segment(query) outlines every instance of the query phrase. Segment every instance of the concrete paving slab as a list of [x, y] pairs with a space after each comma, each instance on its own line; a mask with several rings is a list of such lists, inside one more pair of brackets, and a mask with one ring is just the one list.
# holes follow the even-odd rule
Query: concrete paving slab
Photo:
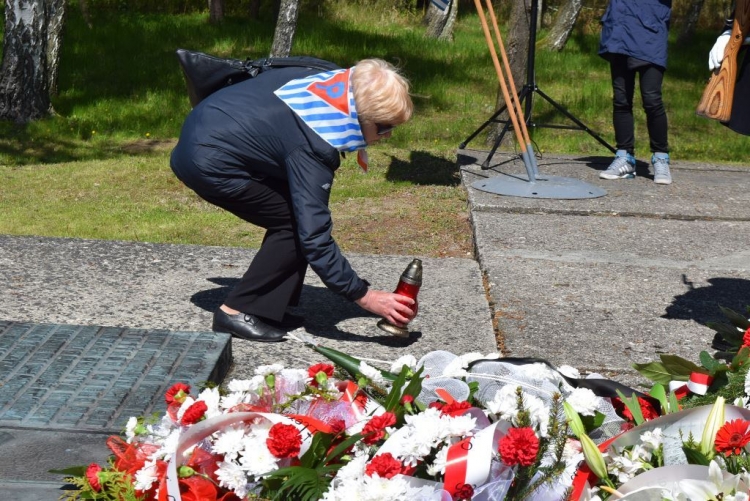
[[[599, 179], [598, 175], [611, 161], [611, 157], [545, 156], [538, 161], [540, 174], [570, 178], [605, 189], [608, 193], [604, 197], [574, 200], [540, 199], [502, 196], [477, 190], [470, 189], [470, 204], [473, 211], [518, 212], [543, 212], [548, 214], [613, 215], [659, 218], [721, 220], [750, 220], [750, 192], [747, 188], [750, 181], [750, 168], [672, 161], [671, 168], [674, 183], [667, 186], [653, 184], [653, 176], [648, 173], [649, 165], [641, 160], [637, 165], [636, 179], [611, 181]], [[492, 156], [488, 170], [480, 168], [489, 152], [476, 150], [458, 150], [457, 162], [461, 170], [464, 184], [470, 188], [472, 183], [489, 177], [518, 176], [528, 179], [524, 165], [518, 156], [500, 152]]]
[[[213, 312], [247, 267], [255, 253], [254, 249], [149, 244], [144, 243], [0, 236], [0, 280], [9, 285], [0, 290], [0, 319], [21, 322], [74, 324], [203, 332], [210, 330]], [[491, 352], [497, 350], [480, 269], [475, 259], [439, 259], [423, 258], [424, 276], [419, 295], [420, 313], [410, 326], [411, 338], [404, 340], [388, 335], [376, 327], [377, 318], [327, 290], [314, 273], [308, 272], [298, 312], [306, 317], [305, 331], [327, 346], [342, 350], [352, 355], [392, 361], [407, 352], [418, 357], [430, 351], [444, 349], [460, 353], [471, 351]], [[258, 365], [280, 362], [294, 367], [322, 360], [314, 351], [298, 343], [256, 343], [234, 338], [232, 345], [234, 364], [227, 378], [249, 377]], [[352, 255], [350, 260], [354, 268], [377, 289], [394, 290], [400, 275], [413, 257]]]
[[672, 170], [675, 183], [670, 186], [657, 186], [644, 175], [631, 180], [607, 181], [598, 179], [598, 171], [605, 168], [609, 159], [546, 158], [539, 161], [539, 173], [575, 178], [609, 190], [606, 196], [594, 199], [565, 200], [512, 197], [479, 191], [471, 184], [486, 176], [499, 176], [497, 169], [526, 174], [520, 159], [496, 153], [490, 170], [480, 169], [486, 152], [460, 151], [458, 158], [469, 199], [480, 268], [486, 273], [491, 304], [498, 324], [500, 345], [510, 355], [542, 357], [557, 365], [568, 364], [635, 386], [648, 384], [632, 368], [632, 363], [654, 361], [660, 353], [674, 353], [696, 361], [700, 350], [709, 350], [714, 333], [704, 323], [723, 319], [719, 305], [742, 311], [750, 302], [750, 211], [747, 204], [750, 169], [676, 164]]

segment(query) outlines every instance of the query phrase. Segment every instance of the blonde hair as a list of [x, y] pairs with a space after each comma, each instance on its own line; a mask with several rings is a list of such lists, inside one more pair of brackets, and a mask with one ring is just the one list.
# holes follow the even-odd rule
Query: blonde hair
[[413, 105], [409, 92], [409, 82], [394, 66], [381, 59], [365, 59], [357, 63], [354, 67], [351, 80], [358, 115], [360, 122], [365, 123], [392, 125], [399, 125], [409, 120], [413, 112]]

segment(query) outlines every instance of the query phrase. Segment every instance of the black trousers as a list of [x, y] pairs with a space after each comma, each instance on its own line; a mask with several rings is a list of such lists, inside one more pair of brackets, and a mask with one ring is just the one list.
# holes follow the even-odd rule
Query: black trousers
[[302, 253], [298, 238], [287, 181], [266, 178], [253, 180], [230, 197], [223, 196], [219, 198], [204, 189], [192, 187], [196, 193], [207, 201], [228, 211], [240, 218], [255, 225], [267, 229], [261, 246], [246, 272], [224, 301], [225, 305], [242, 312], [277, 321], [281, 320], [287, 307], [298, 305], [308, 264]]
[[613, 91], [613, 123], [617, 148], [633, 154], [635, 147], [635, 137], [633, 111], [633, 103], [636, 75], [639, 75], [639, 85], [642, 103], [646, 116], [651, 152], [669, 152], [668, 137], [668, 121], [662, 98], [662, 87], [664, 68], [651, 64], [634, 65], [632, 58], [624, 55], [613, 54], [609, 56]]

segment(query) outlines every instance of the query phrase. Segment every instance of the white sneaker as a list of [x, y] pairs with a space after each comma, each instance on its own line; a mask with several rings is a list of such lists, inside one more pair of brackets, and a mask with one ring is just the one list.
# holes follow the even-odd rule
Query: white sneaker
[[670, 161], [668, 153], [665, 158], [664, 156], [657, 157], [654, 153], [651, 160], [654, 170], [654, 183], [659, 184], [668, 185], [672, 183], [672, 179], [669, 166]]
[[609, 180], [620, 179], [631, 179], [635, 177], [635, 168], [636, 162], [634, 156], [623, 150], [618, 150], [613, 161], [606, 170], [601, 172], [599, 176], [600, 178]]

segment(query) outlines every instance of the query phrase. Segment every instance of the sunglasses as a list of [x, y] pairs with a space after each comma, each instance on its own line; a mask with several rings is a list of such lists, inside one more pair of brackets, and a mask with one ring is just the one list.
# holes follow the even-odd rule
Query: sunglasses
[[396, 127], [395, 125], [391, 125], [375, 124], [376, 126], [376, 131], [377, 135], [384, 135], [394, 130]]

